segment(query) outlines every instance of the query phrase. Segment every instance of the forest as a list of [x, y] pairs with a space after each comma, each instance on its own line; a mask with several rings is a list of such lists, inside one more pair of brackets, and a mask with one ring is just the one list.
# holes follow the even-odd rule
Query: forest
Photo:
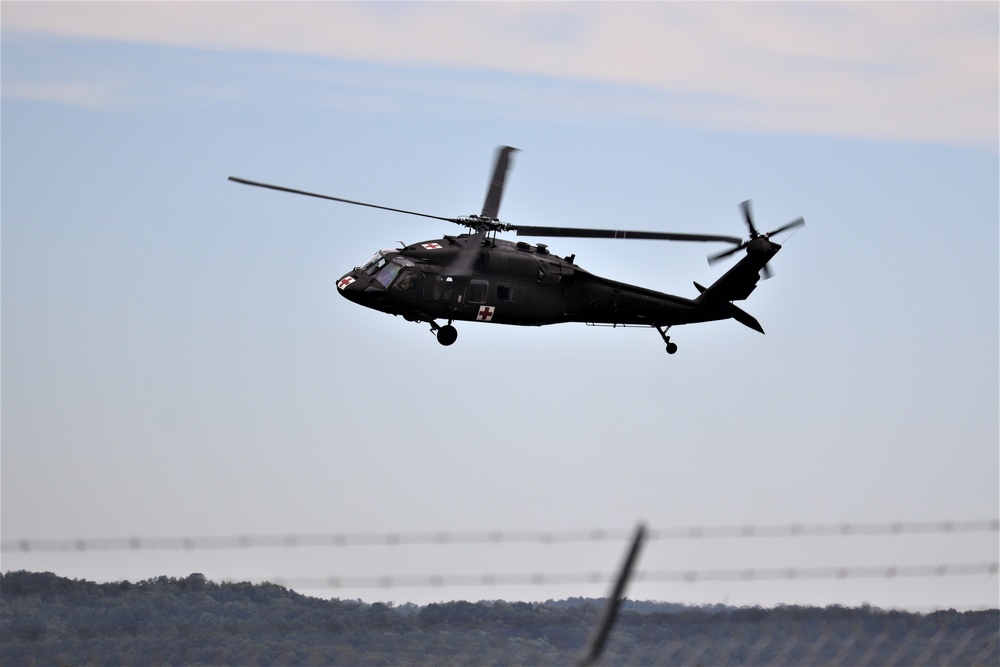
[[[97, 583], [44, 573], [17, 571], [0, 574], [0, 667], [38, 665], [574, 665], [582, 653], [604, 601], [579, 598], [541, 603], [494, 601], [396, 605], [309, 597], [273, 584], [215, 583], [196, 573], [184, 578], [160, 577], [138, 582]], [[599, 665], [997, 665], [1000, 661], [1000, 610], [958, 612], [947, 610], [924, 614], [864, 607], [694, 607], [667, 603], [627, 601], [618, 616]]]

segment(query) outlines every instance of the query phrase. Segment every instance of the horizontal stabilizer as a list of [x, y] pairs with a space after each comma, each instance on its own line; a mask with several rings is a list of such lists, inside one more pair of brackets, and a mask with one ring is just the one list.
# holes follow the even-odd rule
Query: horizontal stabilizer
[[[730, 302], [722, 302], [714, 305], [727, 317], [734, 319], [742, 324], [763, 334], [763, 328], [757, 320], [746, 312]], [[707, 288], [696, 282], [692, 283], [703, 296], [706, 292]], [[704, 303], [703, 297], [700, 297], [695, 301]]]
[[732, 304], [728, 304], [727, 310], [732, 318], [744, 325], [763, 334], [765, 332], [757, 319], [738, 307]]

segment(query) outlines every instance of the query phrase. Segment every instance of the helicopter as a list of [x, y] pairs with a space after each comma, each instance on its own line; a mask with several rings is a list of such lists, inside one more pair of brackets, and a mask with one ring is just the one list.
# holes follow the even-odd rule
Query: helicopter
[[[749, 199], [740, 206], [750, 237], [661, 232], [517, 225], [499, 221], [498, 214], [514, 147], [500, 146], [496, 152], [492, 176], [481, 213], [458, 217], [445, 217], [346, 199], [229, 176], [229, 180], [241, 184], [449, 222], [467, 228], [467, 232], [376, 252], [368, 262], [347, 272], [336, 283], [339, 293], [351, 302], [414, 322], [428, 324], [440, 345], [451, 346], [459, 337], [454, 322], [464, 321], [527, 326], [539, 326], [570, 322], [619, 327], [648, 327], [658, 331], [670, 355], [679, 349], [667, 333], [672, 326], [732, 319], [763, 334], [759, 321], [732, 302], [748, 299], [762, 276], [770, 277], [769, 262], [782, 247], [770, 237], [805, 225], [803, 217], [763, 234], [755, 226]], [[708, 257], [711, 265], [744, 249], [746, 255], [707, 288], [695, 282], [699, 295], [687, 298], [597, 276], [575, 264], [575, 255], [559, 257], [544, 244], [505, 240], [497, 234], [512, 231], [516, 236], [654, 240], [728, 243], [734, 247]]]

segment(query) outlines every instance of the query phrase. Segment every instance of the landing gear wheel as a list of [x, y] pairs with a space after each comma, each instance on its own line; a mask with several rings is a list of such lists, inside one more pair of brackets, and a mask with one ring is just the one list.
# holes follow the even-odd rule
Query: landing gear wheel
[[452, 344], [457, 340], [458, 334], [456, 328], [450, 325], [445, 325], [445, 326], [438, 328], [436, 336], [439, 343], [444, 346], [448, 346]]
[[670, 338], [667, 333], [671, 326], [661, 327], [663, 326], [655, 326], [656, 330], [658, 331], [666, 345], [666, 350], [668, 354], [672, 355], [676, 353], [678, 348], [676, 344], [671, 342]]

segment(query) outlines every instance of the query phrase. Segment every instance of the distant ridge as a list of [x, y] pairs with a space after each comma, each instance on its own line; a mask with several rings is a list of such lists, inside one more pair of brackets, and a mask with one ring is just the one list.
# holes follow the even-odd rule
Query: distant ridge
[[[75, 664], [301, 664], [428, 665], [455, 664], [574, 664], [604, 601], [585, 597], [543, 602], [453, 602], [420, 606], [312, 598], [273, 584], [215, 583], [196, 573], [180, 579], [163, 576], [137, 582], [98, 583], [45, 573], [18, 571], [0, 575], [0, 666]], [[942, 611], [926, 614], [835, 606], [824, 608], [792, 606], [773, 608], [692, 607], [670, 603], [629, 601], [623, 608], [600, 665], [667, 664], [817, 664], [866, 665], [930, 663], [997, 665], [1000, 611]]]

